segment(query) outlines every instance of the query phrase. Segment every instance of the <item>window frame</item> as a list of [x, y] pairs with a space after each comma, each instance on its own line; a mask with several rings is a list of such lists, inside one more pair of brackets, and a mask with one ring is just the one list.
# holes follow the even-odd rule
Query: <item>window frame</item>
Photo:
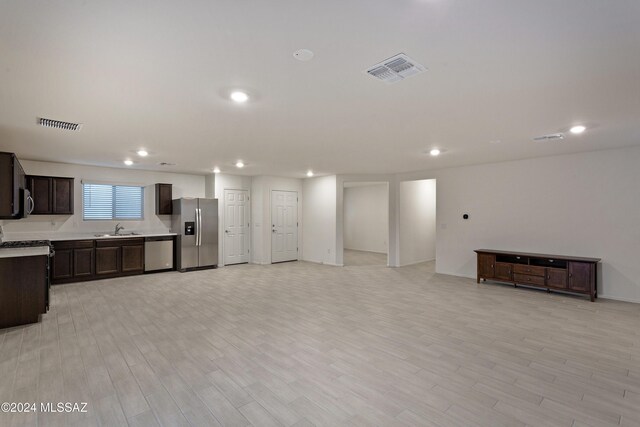
[[[119, 184], [99, 182], [82, 182], [82, 220], [87, 222], [98, 221], [143, 221], [145, 218], [145, 186], [141, 184]], [[86, 218], [85, 213], [85, 185], [95, 185], [110, 186], [112, 191], [111, 208], [111, 218]], [[122, 217], [116, 217], [116, 187], [131, 187], [140, 188], [141, 193], [140, 202], [140, 218]]]

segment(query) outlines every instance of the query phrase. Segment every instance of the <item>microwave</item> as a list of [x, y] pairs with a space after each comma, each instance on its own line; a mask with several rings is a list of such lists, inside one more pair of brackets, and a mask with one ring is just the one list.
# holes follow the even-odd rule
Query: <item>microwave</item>
[[28, 189], [21, 189], [21, 206], [20, 210], [21, 214], [21, 218], [25, 218], [29, 216], [33, 211], [35, 206], [34, 201]]

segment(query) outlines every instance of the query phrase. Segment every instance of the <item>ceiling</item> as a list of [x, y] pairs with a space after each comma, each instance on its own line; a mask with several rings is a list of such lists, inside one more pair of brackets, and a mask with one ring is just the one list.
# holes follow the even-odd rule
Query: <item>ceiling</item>
[[[197, 0], [175, 2], [166, 0], [50, 1], [21, 0], [0, 2], [0, 150], [17, 152], [19, 158], [118, 167], [127, 156], [137, 161], [133, 168], [205, 174], [217, 165], [223, 172], [303, 177], [309, 168], [320, 174], [349, 173], [391, 173], [640, 145], [640, 3], [636, 0], [539, 0], [526, 2], [509, 0], [331, 0], [321, 1]], [[403, 51], [430, 70], [389, 86], [363, 73], [370, 66]], [[575, 123], [587, 125], [588, 131], [560, 142], [532, 142], [533, 136], [566, 131]], [[80, 133], [38, 127], [38, 116], [84, 124]], [[252, 99], [239, 106], [228, 99], [230, 89], [246, 89]], [[312, 49], [316, 57], [308, 62], [297, 61], [291, 53], [300, 48]], [[134, 151], [142, 146], [152, 154], [143, 160]], [[427, 153], [435, 146], [444, 152], [435, 159]], [[240, 158], [248, 165], [240, 171], [232, 165]], [[171, 162], [177, 165], [162, 168], [158, 162]]]

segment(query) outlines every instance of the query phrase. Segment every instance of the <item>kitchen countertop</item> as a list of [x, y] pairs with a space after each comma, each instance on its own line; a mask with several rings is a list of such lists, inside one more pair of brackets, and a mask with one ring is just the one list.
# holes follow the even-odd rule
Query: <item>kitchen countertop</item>
[[108, 233], [106, 232], [99, 232], [94, 232], [73, 233], [57, 232], [20, 233], [6, 233], [3, 240], [7, 242], [12, 241], [37, 240], [59, 241], [78, 240], [95, 240], [110, 239], [133, 238], [158, 237], [163, 236], [174, 236], [177, 234], [166, 231], [141, 231], [134, 235], [112, 236], [103, 236], [97, 237], [96, 234]]
[[38, 246], [34, 247], [29, 247], [7, 248], [0, 248], [0, 258], [24, 257], [33, 256], [48, 256], [50, 250], [48, 246]]

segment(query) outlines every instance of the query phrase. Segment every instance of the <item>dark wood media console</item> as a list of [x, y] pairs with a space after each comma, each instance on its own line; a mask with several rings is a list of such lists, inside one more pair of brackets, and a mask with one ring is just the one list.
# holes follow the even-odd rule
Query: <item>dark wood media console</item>
[[511, 283], [515, 286], [522, 285], [545, 289], [549, 292], [552, 290], [589, 295], [592, 302], [597, 298], [597, 268], [600, 258], [594, 258], [574, 257], [544, 254], [512, 252], [484, 249], [477, 249], [477, 282], [480, 283], [480, 279]]

